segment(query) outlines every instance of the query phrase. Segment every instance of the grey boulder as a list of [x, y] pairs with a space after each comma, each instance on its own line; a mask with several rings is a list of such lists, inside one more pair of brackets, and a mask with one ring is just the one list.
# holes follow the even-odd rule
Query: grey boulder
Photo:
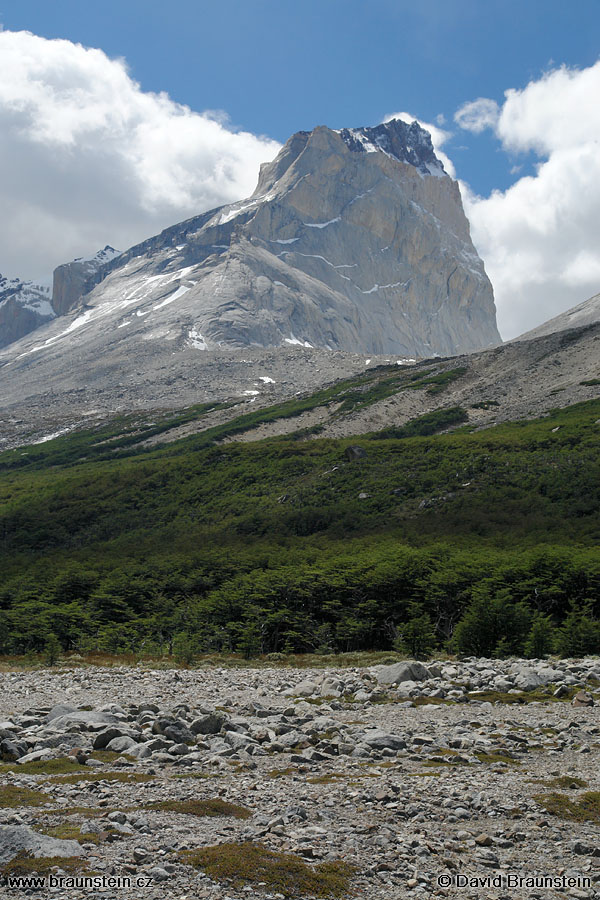
[[397, 684], [407, 681], [420, 682], [430, 678], [430, 674], [427, 668], [420, 662], [413, 660], [406, 660], [391, 665], [378, 667], [375, 671], [376, 676], [379, 682], [383, 684]]
[[36, 832], [26, 826], [0, 826], [0, 865], [4, 865], [16, 857], [20, 852], [25, 851], [36, 858], [47, 857], [65, 857], [82, 856], [84, 852], [82, 847], [76, 840], [61, 840]]

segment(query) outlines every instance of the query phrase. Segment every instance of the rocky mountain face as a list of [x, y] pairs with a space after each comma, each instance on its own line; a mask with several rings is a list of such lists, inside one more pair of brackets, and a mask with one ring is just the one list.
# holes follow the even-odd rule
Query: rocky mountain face
[[172, 227], [112, 259], [79, 260], [56, 270], [54, 293], [55, 310], [64, 315], [83, 297], [80, 311], [71, 321], [60, 320], [28, 346], [15, 347], [14, 358], [52, 359], [64, 369], [66, 355], [75, 354], [92, 367], [112, 365], [122, 370], [123, 359], [138, 355], [141, 343], [150, 342], [159, 354], [177, 355], [205, 350], [299, 346], [373, 354], [395, 353], [416, 357], [466, 352], [499, 343], [491, 285], [471, 241], [457, 185], [444, 171], [433, 150], [429, 135], [418, 125], [395, 120], [378, 127], [336, 131], [323, 127], [293, 135], [274, 161], [262, 167], [256, 192], [248, 199], [213, 210]]
[[600, 322], [600, 292], [594, 296], [536, 327], [512, 340], [519, 341], [528, 340], [566, 330], [594, 324]]
[[52, 303], [56, 314], [61, 316], [76, 308], [84, 295], [91, 291], [101, 276], [103, 268], [106, 264], [119, 256], [121, 253], [108, 245], [103, 249], [90, 258], [78, 258], [71, 262], [58, 266], [53, 273], [53, 280]]
[[8, 345], [53, 319], [55, 314], [51, 304], [51, 297], [49, 287], [16, 278], [11, 280], [4, 278], [0, 274], [0, 348]]

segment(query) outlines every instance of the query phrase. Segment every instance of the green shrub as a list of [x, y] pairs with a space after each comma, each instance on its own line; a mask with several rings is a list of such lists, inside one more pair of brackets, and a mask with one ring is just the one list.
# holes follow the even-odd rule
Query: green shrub
[[488, 657], [497, 656], [522, 655], [524, 643], [530, 628], [531, 613], [523, 602], [514, 602], [509, 592], [505, 589], [491, 596], [485, 592], [474, 598], [454, 631], [452, 643], [460, 653]]

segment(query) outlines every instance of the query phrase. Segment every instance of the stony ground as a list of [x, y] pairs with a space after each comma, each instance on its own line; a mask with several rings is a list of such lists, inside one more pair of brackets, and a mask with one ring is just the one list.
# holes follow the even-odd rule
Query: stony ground
[[[0, 896], [138, 898], [145, 900], [208, 898], [215, 900], [284, 897], [272, 884], [219, 882], [181, 860], [180, 850], [245, 841], [302, 857], [310, 867], [337, 858], [355, 866], [349, 896], [393, 900], [406, 897], [529, 898], [600, 896], [600, 805], [598, 764], [600, 659], [551, 662], [471, 660], [454, 663], [405, 663], [368, 669], [211, 669], [154, 671], [137, 668], [73, 668], [0, 674], [0, 747], [5, 761], [0, 773], [0, 868], [22, 847], [42, 856], [80, 856], [91, 872], [130, 878], [131, 886], [90, 890], [80, 887], [29, 889], [0, 888]], [[542, 876], [568, 881], [565, 890], [509, 880]], [[193, 801], [194, 807], [163, 809], [166, 801]], [[39, 832], [49, 832], [69, 843], [56, 844]], [[586, 798], [592, 821], [584, 819]], [[198, 816], [209, 807], [217, 816]]]

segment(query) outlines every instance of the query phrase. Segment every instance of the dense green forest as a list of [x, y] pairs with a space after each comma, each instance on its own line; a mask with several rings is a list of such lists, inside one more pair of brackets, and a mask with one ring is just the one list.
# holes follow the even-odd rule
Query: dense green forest
[[[468, 410], [443, 408], [401, 427], [350, 439], [305, 439], [306, 433], [248, 443], [221, 441], [258, 422], [295, 414], [335, 396], [331, 390], [252, 414], [169, 445], [146, 447], [141, 439], [198, 417], [214, 407], [197, 407], [146, 425], [124, 419], [99, 429], [0, 454], [0, 653], [40, 651], [54, 634], [64, 649], [193, 654], [223, 650], [246, 654], [400, 648], [420, 656], [440, 647], [481, 655], [520, 653], [538, 656], [554, 650], [568, 655], [600, 651], [600, 553], [599, 401], [584, 402], [533, 421], [504, 424], [476, 431], [468, 424]], [[386, 379], [346, 391], [348, 408], [386, 394]], [[423, 373], [407, 387], [438, 391], [462, 369], [439, 376]], [[397, 391], [398, 370], [387, 379]], [[433, 432], [457, 424], [452, 433]]]

